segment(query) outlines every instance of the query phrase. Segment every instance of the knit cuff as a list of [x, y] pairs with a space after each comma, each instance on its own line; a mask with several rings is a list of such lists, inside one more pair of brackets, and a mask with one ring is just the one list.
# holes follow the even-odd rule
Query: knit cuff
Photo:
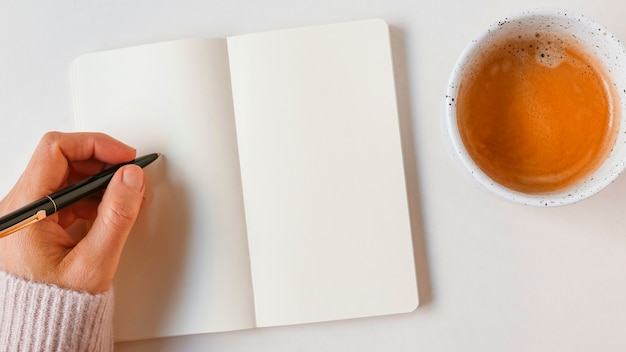
[[113, 351], [112, 321], [113, 309], [113, 295], [111, 290], [101, 294], [91, 294], [62, 288], [48, 284], [29, 281], [0, 270], [0, 345], [8, 350], [31, 351]]

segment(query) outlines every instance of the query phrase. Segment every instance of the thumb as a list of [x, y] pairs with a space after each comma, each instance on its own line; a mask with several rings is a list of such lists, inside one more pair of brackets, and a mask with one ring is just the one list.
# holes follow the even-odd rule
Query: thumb
[[90, 259], [82, 258], [89, 262], [90, 269], [84, 268], [82, 270], [94, 270], [93, 275], [88, 275], [93, 284], [98, 288], [104, 290], [108, 289], [115, 273], [121, 253], [129, 233], [138, 215], [143, 199], [145, 184], [145, 177], [142, 169], [135, 165], [126, 165], [118, 170], [107, 187], [98, 209], [98, 214], [89, 232], [76, 247], [81, 247], [78, 252]]

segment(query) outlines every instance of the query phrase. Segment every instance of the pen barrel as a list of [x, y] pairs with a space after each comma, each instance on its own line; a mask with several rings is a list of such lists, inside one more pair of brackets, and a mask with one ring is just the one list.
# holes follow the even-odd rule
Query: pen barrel
[[152, 153], [141, 157], [129, 162], [116, 165], [107, 169], [100, 173], [50, 195], [50, 198], [53, 199], [57, 207], [57, 211], [80, 200], [104, 190], [107, 187], [117, 170], [126, 165], [133, 164], [137, 165], [143, 168], [158, 158], [158, 154]]
[[55, 205], [49, 197], [45, 197], [16, 210], [1, 217], [0, 218], [0, 232], [12, 227], [36, 215], [40, 210], [45, 210], [46, 215], [52, 215], [56, 210]]
[[49, 196], [55, 203], [58, 211], [82, 199], [90, 196], [102, 191], [106, 188], [113, 176], [116, 170], [106, 170], [111, 171], [104, 174], [99, 174], [66, 188], [54, 193]]

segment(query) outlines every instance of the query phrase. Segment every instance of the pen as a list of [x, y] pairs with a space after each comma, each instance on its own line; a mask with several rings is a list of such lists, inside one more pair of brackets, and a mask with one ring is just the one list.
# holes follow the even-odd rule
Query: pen
[[124, 165], [133, 164], [137, 165], [143, 168], [151, 163], [159, 157], [160, 153], [152, 153], [140, 157], [135, 160], [115, 165], [95, 175], [40, 199], [1, 217], [0, 218], [0, 238], [4, 237], [39, 221], [44, 219], [48, 216], [78, 201], [105, 189], [109, 183], [116, 171]]

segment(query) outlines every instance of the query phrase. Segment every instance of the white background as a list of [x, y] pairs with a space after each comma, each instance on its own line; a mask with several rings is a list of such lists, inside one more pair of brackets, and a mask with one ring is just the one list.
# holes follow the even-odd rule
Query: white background
[[378, 17], [387, 20], [403, 37], [404, 48], [395, 53], [407, 66], [398, 73], [404, 90], [398, 93], [408, 102], [416, 154], [419, 191], [416, 197], [422, 220], [416, 243], [421, 305], [415, 312], [403, 315], [125, 343], [117, 346], [120, 351], [589, 351], [626, 351], [626, 174], [598, 195], [581, 203], [559, 208], [531, 208], [501, 200], [477, 188], [448, 157], [440, 133], [440, 117], [446, 82], [459, 53], [472, 38], [492, 22], [524, 9], [535, 7], [561, 7], [580, 12], [609, 27], [616, 36], [626, 41], [626, 5], [611, 0], [523, 1], [382, 0], [234, 1], [66, 1], [2, 1], [0, 10], [0, 194], [5, 194], [21, 173], [41, 135], [47, 130], [72, 130], [68, 67], [73, 58], [83, 53], [164, 40], [197, 37], [221, 37], [259, 31]]

